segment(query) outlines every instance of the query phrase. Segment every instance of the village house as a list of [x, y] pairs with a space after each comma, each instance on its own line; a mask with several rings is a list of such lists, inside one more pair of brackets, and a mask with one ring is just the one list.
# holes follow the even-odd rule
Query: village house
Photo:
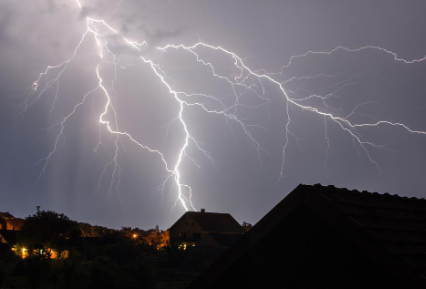
[[314, 185], [299, 185], [191, 284], [187, 289], [228, 288], [308, 288], [312, 289], [327, 288], [347, 288], [351, 289], [368, 288], [385, 288], [389, 289], [404, 288], [426, 288], [426, 200], [387, 194], [353, 191], [328, 186]]
[[170, 227], [170, 243], [173, 248], [185, 249], [189, 246], [197, 247], [228, 248], [246, 232], [241, 225], [229, 214], [225, 213], [219, 213], [207, 212], [203, 209], [199, 212], [187, 212], [177, 221]]
[[24, 223], [24, 220], [19, 218], [15, 218], [13, 215], [8, 212], [0, 212], [0, 230], [12, 230], [12, 231], [16, 230], [20, 230]]
[[14, 231], [20, 231], [22, 226], [23, 226], [24, 220], [19, 218], [15, 218], [13, 215], [8, 212], [0, 212], [0, 244], [7, 244], [11, 246], [13, 246], [16, 242], [17, 237], [16, 239], [17, 232]]

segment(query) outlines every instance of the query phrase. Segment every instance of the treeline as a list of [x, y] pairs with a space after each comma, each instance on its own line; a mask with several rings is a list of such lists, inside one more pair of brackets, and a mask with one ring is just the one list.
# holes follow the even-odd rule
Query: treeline
[[149, 289], [184, 288], [208, 265], [202, 262], [216, 257], [214, 252], [205, 252], [199, 249], [183, 251], [171, 249], [168, 245], [168, 231], [161, 231], [157, 228], [145, 231], [139, 229], [125, 228], [121, 230], [113, 230], [81, 224], [70, 219], [65, 215], [50, 211], [41, 211], [36, 214], [27, 218], [21, 231], [17, 231], [17, 239], [12, 251], [9, 246], [0, 246], [0, 288], [145, 288]]

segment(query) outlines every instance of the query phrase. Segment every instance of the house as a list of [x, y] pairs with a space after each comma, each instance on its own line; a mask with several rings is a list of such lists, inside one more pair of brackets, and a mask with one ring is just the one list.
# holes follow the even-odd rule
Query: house
[[8, 212], [0, 212], [0, 246], [4, 246], [6, 248], [13, 248], [16, 246], [18, 237], [22, 226], [23, 226], [24, 220], [15, 217]]
[[199, 212], [188, 211], [177, 221], [170, 227], [170, 242], [172, 247], [176, 247], [182, 249], [186, 249], [187, 246], [218, 248], [228, 248], [246, 232], [241, 225], [229, 214], [225, 213], [219, 213], [207, 212], [203, 209]]
[[20, 230], [24, 223], [24, 220], [19, 218], [16, 218], [8, 212], [0, 212], [0, 230]]
[[315, 185], [299, 185], [191, 284], [187, 289], [220, 288], [313, 288], [426, 288], [426, 200], [393, 195], [354, 191], [327, 186]]

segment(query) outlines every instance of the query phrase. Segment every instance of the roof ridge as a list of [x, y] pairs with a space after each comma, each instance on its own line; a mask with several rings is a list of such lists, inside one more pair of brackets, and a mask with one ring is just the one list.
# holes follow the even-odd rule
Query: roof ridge
[[426, 201], [426, 199], [412, 196], [413, 197], [407, 196], [401, 196], [397, 194], [390, 194], [389, 192], [381, 193], [376, 192], [372, 192], [365, 190], [360, 191], [356, 189], [351, 190], [346, 188], [340, 188], [333, 185], [323, 185], [319, 183], [312, 185], [301, 184], [303, 185], [301, 186], [306, 186], [311, 187], [324, 189], [324, 188], [328, 189], [332, 189], [338, 191], [346, 193], [354, 193], [364, 195], [368, 195], [381, 196], [385, 198], [399, 199], [412, 200]]
[[220, 214], [227, 215], [231, 215], [230, 213], [214, 212], [209, 212], [205, 211], [207, 212], [195, 211], [189, 211], [186, 213], [190, 213], [205, 214]]

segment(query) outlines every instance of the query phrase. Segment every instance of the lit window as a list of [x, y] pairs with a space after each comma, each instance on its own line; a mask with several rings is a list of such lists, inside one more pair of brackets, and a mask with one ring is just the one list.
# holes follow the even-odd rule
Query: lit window
[[184, 243], [185, 244], [180, 244], [178, 247], [178, 249], [182, 250], [186, 250], [187, 245]]

